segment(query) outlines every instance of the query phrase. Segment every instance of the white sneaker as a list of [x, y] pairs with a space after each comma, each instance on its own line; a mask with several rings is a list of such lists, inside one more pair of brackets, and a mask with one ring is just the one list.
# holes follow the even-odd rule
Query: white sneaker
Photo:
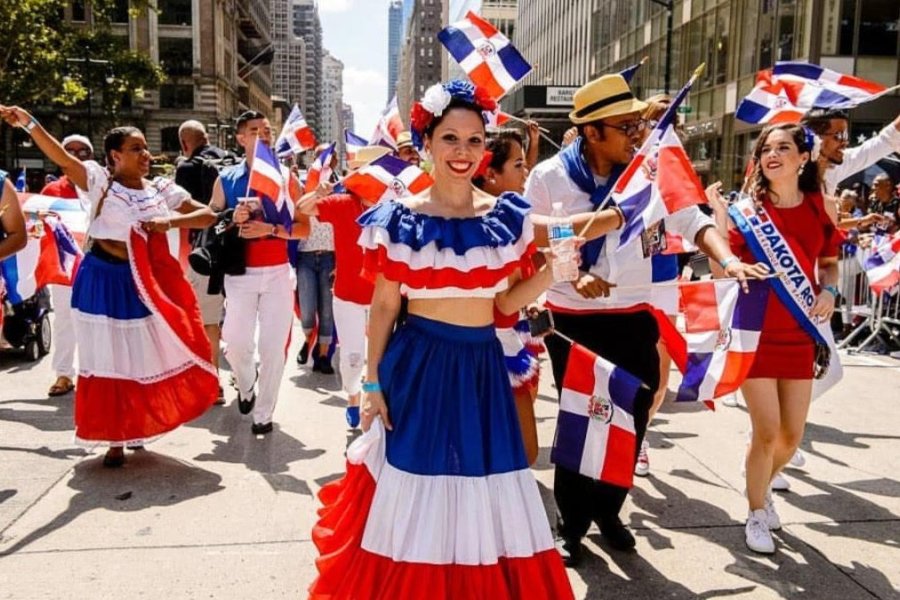
[[770, 485], [770, 488], [775, 491], [786, 491], [790, 490], [791, 485], [789, 481], [785, 478], [783, 474], [779, 472], [773, 478]]
[[724, 406], [731, 407], [738, 407], [739, 405], [736, 393], [732, 393], [726, 395], [721, 398], [721, 402]]
[[749, 512], [745, 527], [745, 541], [748, 548], [755, 552], [763, 554], [773, 554], [775, 551], [775, 544], [770, 531], [767, 521], [766, 511], [763, 509], [754, 510]]
[[797, 468], [803, 468], [806, 463], [805, 454], [798, 448], [795, 452], [791, 458], [789, 462], [790, 466]]
[[768, 492], [765, 497], [765, 503], [764, 508], [767, 524], [770, 531], [776, 531], [782, 528], [780, 518], [775, 508], [773, 498], [771, 492]]
[[635, 466], [634, 475], [641, 477], [648, 477], [650, 468], [648, 453], [649, 443], [645, 440], [644, 440], [639, 451], [637, 462]]

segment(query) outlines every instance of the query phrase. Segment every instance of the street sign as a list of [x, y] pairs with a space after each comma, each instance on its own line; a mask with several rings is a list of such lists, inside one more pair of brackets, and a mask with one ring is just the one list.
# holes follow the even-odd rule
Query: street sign
[[692, 112], [693, 111], [693, 107], [685, 105], [681, 105], [676, 108], [677, 113], [682, 114], [688, 114]]

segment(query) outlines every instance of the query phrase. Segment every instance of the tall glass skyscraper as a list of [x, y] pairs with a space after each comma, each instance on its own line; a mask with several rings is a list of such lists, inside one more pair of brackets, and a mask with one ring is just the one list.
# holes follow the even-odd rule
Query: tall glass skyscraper
[[404, 21], [403, 17], [404, 9], [404, 4], [402, 0], [391, 0], [389, 4], [388, 30], [388, 102], [392, 98], [396, 91], [399, 72], [401, 48], [403, 44], [404, 34]]

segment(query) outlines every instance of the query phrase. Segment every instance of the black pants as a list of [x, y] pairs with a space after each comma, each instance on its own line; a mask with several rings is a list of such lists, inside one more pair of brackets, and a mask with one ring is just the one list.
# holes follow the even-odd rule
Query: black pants
[[[595, 353], [630, 372], [648, 385], [650, 389], [641, 389], [636, 399], [634, 416], [638, 451], [646, 431], [653, 395], [659, 384], [659, 358], [656, 346], [659, 336], [656, 320], [648, 311], [638, 313], [577, 315], [558, 313], [553, 314], [556, 329]], [[560, 536], [569, 539], [580, 539], [586, 534], [592, 521], [601, 522], [603, 518], [617, 516], [627, 496], [628, 489], [595, 480], [564, 468], [555, 466], [554, 494], [561, 518], [558, 528]], [[561, 390], [570, 348], [569, 343], [557, 336], [551, 335], [544, 339], [552, 364], [554, 379], [558, 390]]]

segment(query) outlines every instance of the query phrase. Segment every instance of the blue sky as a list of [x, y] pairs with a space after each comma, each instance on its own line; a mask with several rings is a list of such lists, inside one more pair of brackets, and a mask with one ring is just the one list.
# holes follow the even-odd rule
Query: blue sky
[[[367, 138], [373, 133], [378, 117], [387, 103], [387, 52], [388, 30], [388, 0], [319, 0], [318, 5], [323, 31], [323, 45], [344, 64], [343, 86], [345, 102], [353, 106], [357, 134]], [[461, 18], [465, 11], [471, 9], [477, 12], [481, 4], [480, 0], [451, 0], [450, 11], [451, 20]]]
[[343, 88], [345, 101], [353, 106], [357, 133], [367, 139], [374, 130], [377, 119], [386, 104], [387, 85], [388, 0], [319, 0], [318, 5], [323, 31], [323, 46], [344, 63]]

